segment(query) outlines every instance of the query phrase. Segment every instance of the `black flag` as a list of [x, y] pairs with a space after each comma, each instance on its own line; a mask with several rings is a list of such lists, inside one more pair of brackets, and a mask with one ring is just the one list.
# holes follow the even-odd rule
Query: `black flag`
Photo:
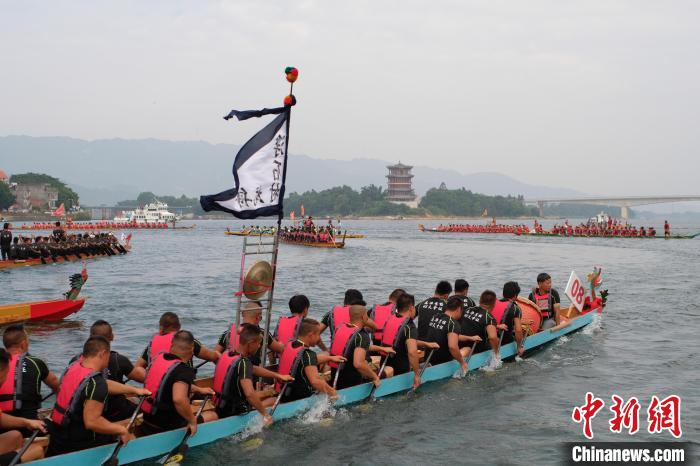
[[286, 171], [288, 127], [290, 107], [278, 108], [253, 111], [231, 111], [224, 119], [235, 117], [241, 120], [271, 114], [278, 114], [275, 119], [244, 144], [236, 156], [233, 166], [234, 187], [219, 194], [200, 196], [200, 204], [205, 211], [218, 210], [228, 212], [241, 219], [250, 219], [262, 216], [283, 216], [283, 201]]

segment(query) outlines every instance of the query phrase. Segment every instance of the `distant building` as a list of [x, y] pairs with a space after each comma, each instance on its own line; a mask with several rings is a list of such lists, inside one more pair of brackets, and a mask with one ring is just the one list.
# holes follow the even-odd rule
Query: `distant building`
[[5, 171], [4, 171], [0, 169], [0, 182], [2, 182], [6, 184], [9, 184], [9, 178]]
[[56, 204], [58, 200], [58, 189], [48, 184], [15, 184], [13, 183], [10, 188], [16, 199], [12, 210], [25, 210], [30, 211], [35, 210], [39, 211], [56, 209]]
[[412, 187], [412, 179], [414, 175], [411, 174], [412, 166], [405, 165], [400, 162], [395, 165], [388, 166], [389, 174], [387, 175], [388, 185], [386, 200], [391, 202], [405, 204], [413, 207], [417, 207], [417, 202], [415, 193]]

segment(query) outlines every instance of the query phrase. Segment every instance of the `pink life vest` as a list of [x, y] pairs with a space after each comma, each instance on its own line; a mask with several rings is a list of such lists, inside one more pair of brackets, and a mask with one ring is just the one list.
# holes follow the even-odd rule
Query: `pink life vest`
[[294, 315], [285, 317], [280, 317], [275, 333], [275, 338], [283, 344], [296, 339], [298, 335], [299, 328], [303, 319], [298, 313]]
[[215, 392], [213, 399], [214, 404], [218, 407], [223, 407], [226, 401], [230, 398], [231, 384], [237, 366], [241, 359], [241, 355], [232, 351], [229, 351], [222, 354], [217, 363], [212, 387]]
[[[9, 412], [17, 409], [21, 409], [23, 400], [27, 399], [22, 392], [23, 387], [22, 378], [22, 366], [27, 353], [18, 354], [12, 354], [9, 364], [7, 377], [4, 383], [0, 387], [0, 412]], [[18, 365], [20, 369], [18, 370]]]
[[383, 338], [383, 333], [385, 326], [388, 321], [390, 317], [394, 312], [395, 304], [390, 303], [383, 305], [375, 305], [373, 315], [373, 319], [377, 326], [377, 329], [374, 333], [374, 339], [380, 342]]
[[496, 301], [492, 310], [491, 313], [495, 319], [497, 324], [503, 323], [502, 321], [505, 311], [509, 305], [509, 301], [496, 300]]
[[408, 318], [395, 314], [389, 315], [389, 317], [384, 328], [383, 337], [381, 341], [383, 346], [392, 346], [396, 350], [398, 350], [396, 346], [399, 334], [400, 329], [408, 322]]
[[165, 359], [165, 353], [160, 353], [152, 359], [147, 371], [144, 383], [144, 388], [150, 391], [151, 395], [146, 398], [142, 405], [143, 412], [154, 415], [157, 411], [158, 406], [163, 396], [164, 383], [173, 370], [180, 364], [184, 364], [179, 358], [171, 359]]
[[332, 324], [331, 331], [333, 332], [343, 325], [349, 323], [350, 319], [349, 314], [350, 305], [345, 306], [335, 306], [331, 312], [330, 319]]
[[68, 367], [62, 377], [59, 390], [55, 404], [50, 416], [51, 421], [58, 425], [67, 425], [70, 421], [71, 416], [76, 411], [81, 392], [89, 381], [100, 373], [81, 365], [82, 360], [78, 360]]
[[155, 357], [161, 353], [165, 353], [170, 351], [171, 345], [176, 332], [172, 332], [162, 335], [158, 334], [153, 336], [150, 343], [148, 357], [149, 355], [149, 362], [151, 362]]
[[[361, 330], [361, 329], [351, 325], [344, 325], [336, 329], [332, 341], [330, 352], [332, 356], [341, 356], [345, 357], [345, 355], [354, 335]], [[334, 368], [338, 368], [338, 363], [333, 362], [329, 362], [329, 365]]]
[[[303, 344], [297, 347], [292, 344], [296, 341], [290, 341], [285, 344], [284, 350], [281, 354], [278, 371], [280, 375], [295, 375], [303, 354], [303, 350], [307, 347]], [[281, 385], [279, 381], [276, 384], [276, 389], [281, 391]]]
[[229, 339], [228, 350], [231, 351], [236, 351], [239, 341], [239, 332], [235, 330], [235, 323], [230, 326], [229, 333]]
[[542, 294], [538, 294], [538, 288], [533, 288], [532, 292], [535, 303], [540, 311], [543, 319], [553, 317], [553, 302], [551, 298], [551, 293]]

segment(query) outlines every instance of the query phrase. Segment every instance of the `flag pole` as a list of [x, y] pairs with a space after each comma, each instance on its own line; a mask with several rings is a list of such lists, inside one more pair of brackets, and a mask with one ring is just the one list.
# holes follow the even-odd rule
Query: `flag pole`
[[285, 162], [281, 180], [280, 191], [280, 207], [277, 222], [277, 228], [274, 239], [272, 262], [272, 281], [268, 297], [265, 325], [261, 354], [261, 364], [264, 369], [268, 360], [267, 354], [268, 344], [268, 337], [270, 329], [274, 290], [276, 279], [279, 242], [283, 216], [284, 216], [283, 202], [288, 160], [288, 149], [289, 145], [291, 110], [292, 106], [296, 103], [292, 92], [294, 83], [298, 75], [296, 68], [289, 67], [284, 70], [290, 85], [289, 95], [285, 99], [286, 124], [285, 153]]

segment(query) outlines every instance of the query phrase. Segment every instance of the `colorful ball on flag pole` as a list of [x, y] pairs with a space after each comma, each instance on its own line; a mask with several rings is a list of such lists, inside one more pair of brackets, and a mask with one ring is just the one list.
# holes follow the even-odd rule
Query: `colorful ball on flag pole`
[[284, 105], [287, 106], [293, 106], [297, 104], [296, 99], [294, 95], [290, 94], [291, 95], [287, 95], [284, 99]]
[[288, 82], [293, 83], [297, 80], [298, 76], [298, 70], [294, 67], [286, 67], [285, 70], [286, 78]]

